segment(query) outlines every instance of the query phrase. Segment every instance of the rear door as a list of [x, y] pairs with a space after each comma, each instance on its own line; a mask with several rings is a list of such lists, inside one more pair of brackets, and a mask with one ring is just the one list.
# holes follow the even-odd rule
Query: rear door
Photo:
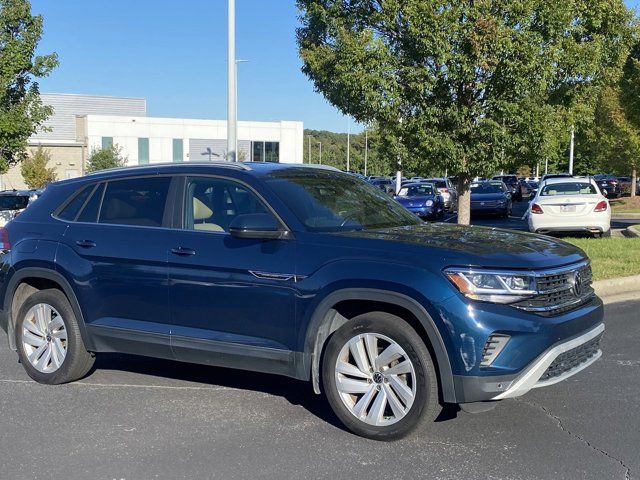
[[112, 350], [170, 357], [171, 353], [169, 344], [170, 320], [168, 301], [168, 285], [167, 254], [171, 240], [170, 221], [172, 213], [168, 207], [172, 180], [171, 176], [154, 176], [112, 180], [98, 184], [75, 219], [70, 222], [59, 249], [58, 262], [77, 292], [87, 326], [98, 350], [107, 351]]

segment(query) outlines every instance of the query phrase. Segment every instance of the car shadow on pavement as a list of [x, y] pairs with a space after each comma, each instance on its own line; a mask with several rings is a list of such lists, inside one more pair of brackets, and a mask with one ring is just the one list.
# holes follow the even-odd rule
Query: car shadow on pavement
[[[293, 405], [300, 406], [322, 420], [342, 430], [347, 431], [335, 415], [322, 395], [316, 395], [313, 391], [311, 383], [297, 380], [283, 376], [188, 363], [133, 355], [110, 353], [102, 353], [96, 357], [96, 361], [93, 369], [84, 380], [89, 381], [99, 379], [100, 371], [120, 371], [165, 379], [169, 379], [196, 383], [207, 386], [218, 386], [241, 390], [254, 391], [282, 397]], [[139, 385], [152, 385], [146, 379]]]

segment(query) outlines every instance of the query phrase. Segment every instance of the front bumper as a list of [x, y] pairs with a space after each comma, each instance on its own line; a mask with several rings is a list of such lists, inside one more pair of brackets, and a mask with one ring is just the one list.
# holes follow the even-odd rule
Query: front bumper
[[482, 377], [470, 376], [454, 376], [454, 382], [459, 403], [465, 403], [500, 400], [522, 396], [534, 388], [549, 386], [562, 381], [574, 375], [587, 368], [601, 357], [602, 353], [599, 347], [599, 342], [605, 330], [604, 322], [595, 327], [570, 339], [561, 341], [544, 352], [533, 361], [517, 375], [503, 375]]
[[421, 218], [425, 219], [429, 219], [436, 218], [443, 210], [441, 207], [437, 208], [435, 206], [429, 207], [421, 206], [423, 207], [406, 207], [408, 210]]

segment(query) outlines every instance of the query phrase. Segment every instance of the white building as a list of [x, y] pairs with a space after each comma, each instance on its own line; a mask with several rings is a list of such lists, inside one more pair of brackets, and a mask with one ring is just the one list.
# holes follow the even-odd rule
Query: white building
[[[58, 179], [71, 178], [85, 174], [87, 156], [94, 150], [117, 145], [130, 166], [157, 162], [219, 160], [226, 157], [226, 121], [150, 117], [146, 116], [146, 100], [141, 98], [114, 97], [68, 94], [41, 94], [43, 103], [53, 107], [54, 113], [45, 124], [46, 128], [34, 135], [29, 141], [30, 152], [41, 145], [51, 156], [50, 167], [55, 167]], [[303, 163], [303, 123], [295, 121], [262, 122], [240, 121], [238, 125], [238, 156], [239, 160], [297, 163]], [[20, 172], [20, 166], [16, 165], [0, 177], [0, 189], [26, 188]]]

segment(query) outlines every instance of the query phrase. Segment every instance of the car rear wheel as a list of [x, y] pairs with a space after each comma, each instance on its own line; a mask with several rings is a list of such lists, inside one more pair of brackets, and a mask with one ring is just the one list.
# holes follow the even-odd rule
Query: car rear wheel
[[19, 358], [28, 375], [37, 382], [47, 384], [60, 384], [70, 382], [84, 377], [93, 366], [94, 358], [85, 348], [73, 309], [65, 295], [58, 289], [49, 289], [36, 292], [29, 296], [18, 311], [15, 330], [16, 342]]
[[323, 357], [322, 376], [324, 391], [333, 410], [346, 427], [357, 434], [372, 439], [388, 441], [402, 438], [417, 428], [423, 427], [434, 420], [439, 412], [438, 385], [434, 363], [426, 346], [418, 334], [407, 324], [397, 317], [383, 312], [373, 312], [356, 317], [336, 331], [330, 338]]

